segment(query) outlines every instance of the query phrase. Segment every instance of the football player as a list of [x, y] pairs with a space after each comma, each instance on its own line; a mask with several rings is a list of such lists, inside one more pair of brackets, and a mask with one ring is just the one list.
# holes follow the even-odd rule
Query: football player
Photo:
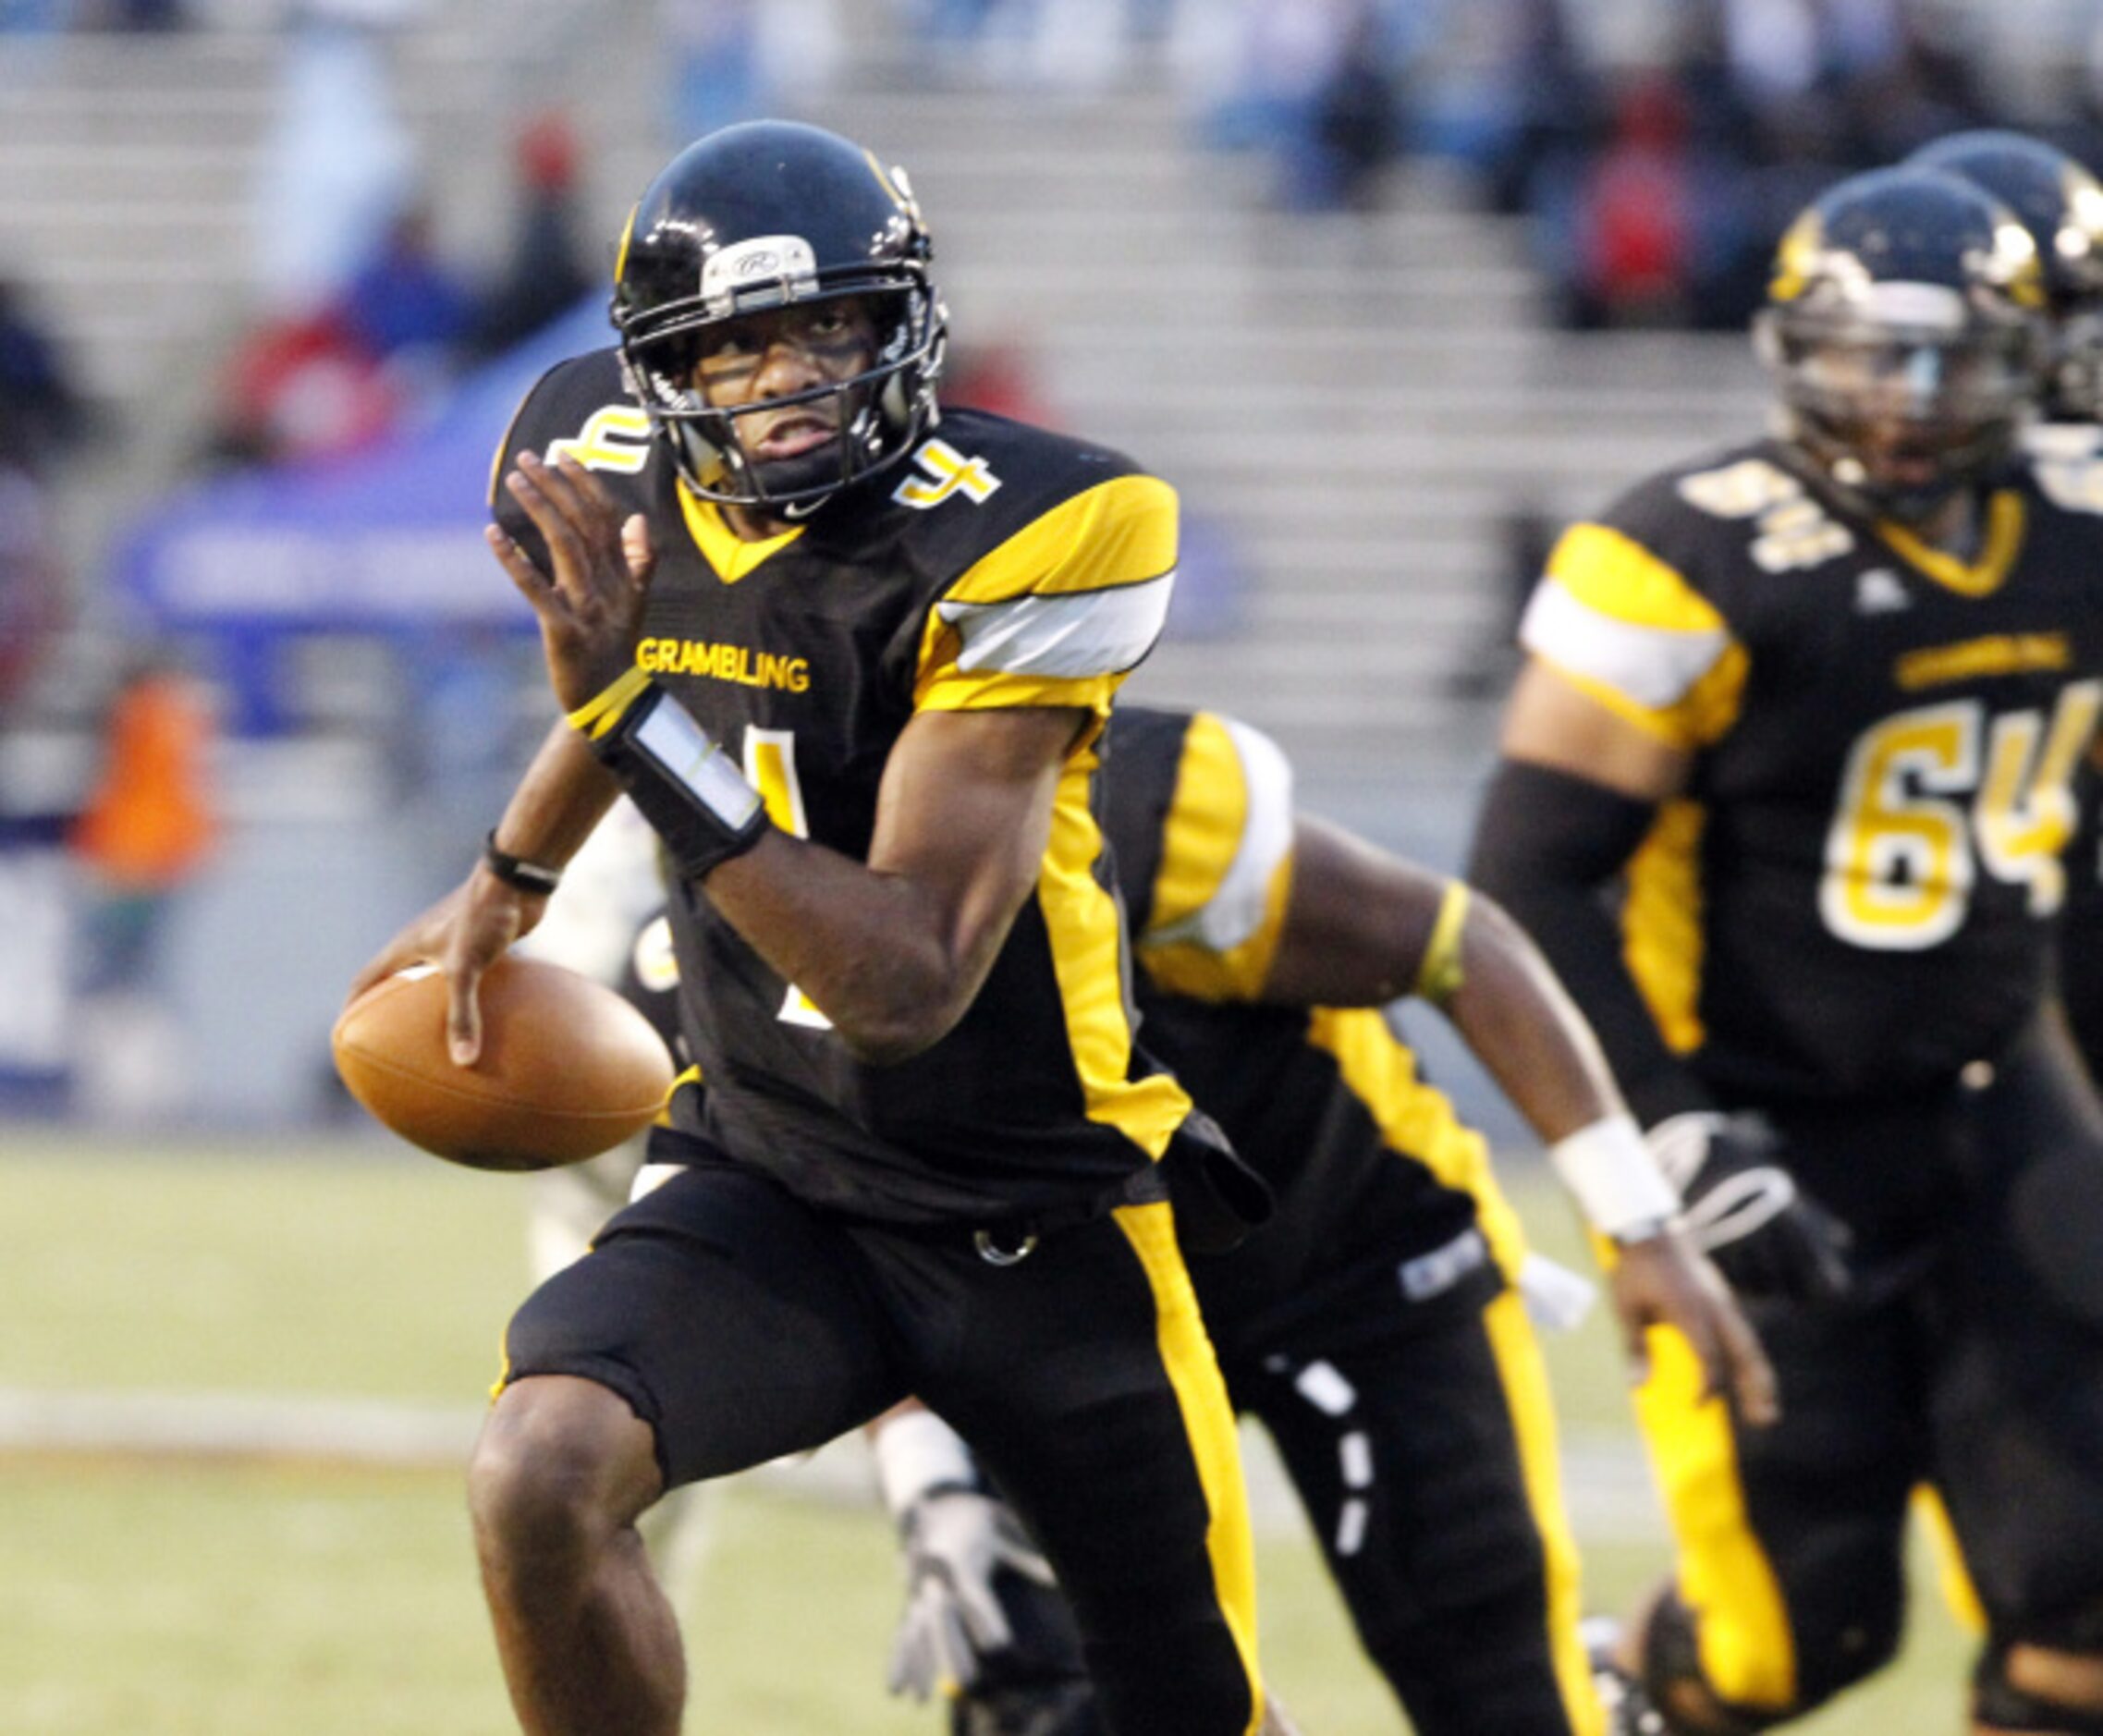
[[2103, 1322], [2095, 1277], [2103, 1215], [2067, 1177], [2103, 1165], [2103, 1118], [2048, 991], [2053, 923], [2064, 898], [2076, 776], [2103, 708], [2103, 499], [2017, 463], [2020, 434], [2042, 391], [2045, 279], [2017, 215], [1964, 180], [1913, 166], [1849, 178], [1811, 205], [1782, 239], [1755, 337], [1778, 389], [1778, 434], [1657, 475], [1559, 540], [1521, 629], [1526, 653], [1473, 844], [1471, 876], [1530, 928], [1599, 1032], [1619, 1080], [1691, 1205], [1780, 1221], [1819, 1206], [1845, 1230], [1843, 1289], [1815, 1267], [1724, 1270], [1772, 1294], [1750, 1307], [1779, 1377], [1783, 1418], [1763, 1431], [1701, 1400], [1693, 1367], [1663, 1334], [1637, 1406], [1678, 1540], [1675, 1575], [1624, 1633], [1620, 1656], [1672, 1732], [1747, 1732], [1793, 1719], [1887, 1662], [1901, 1636], [1904, 1513], [1916, 1483], [1938, 1486], [1989, 1624], [1971, 1701], [1979, 1731], [2103, 1732]]
[[819, 1445], [916, 1393], [958, 1426], [1017, 1503], [1070, 1595], [1108, 1729], [1153, 1736], [1234, 1736], [1287, 1727], [1257, 1671], [1249, 1540], [1232, 1417], [1177, 1239], [1231, 1240], [1267, 1209], [1267, 1193], [1133, 1038], [1124, 937], [1090, 801], [1109, 698], [1160, 630], [1177, 558], [1174, 492], [1117, 453], [980, 412], [933, 419], [947, 333], [924, 224], [903, 177], [825, 130], [764, 121], [717, 131], [680, 153], [643, 192], [618, 252], [612, 305], [618, 346], [558, 364], [528, 395], [499, 462], [491, 548], [536, 614], [562, 720], [529, 768], [467, 882], [384, 947], [355, 987], [418, 958], [446, 969], [456, 1056], [472, 1060], [480, 973], [536, 920], [563, 865], [623, 789], [658, 832], [677, 877], [670, 906], [685, 1033], [707, 1090], [680, 1095], [652, 1152], [683, 1166], [527, 1299], [507, 1329], [506, 1371], [469, 1473], [483, 1578], [514, 1708], [533, 1736], [672, 1736], [686, 1695], [678, 1630], [634, 1524], [664, 1491]]
[[[1562, 1511], [1549, 1393], [1521, 1297], [1531, 1274], [1520, 1226], [1495, 1184], [1485, 1143], [1422, 1078], [1378, 1007], [1412, 992], [1442, 1009], [1537, 1131], [1591, 1225], [1614, 1252], [1608, 1283], [1630, 1354], [1640, 1367], [1648, 1326], [1675, 1322], [1699, 1345], [1707, 1382], [1756, 1423], [1772, 1415], [1769, 1373], [1721, 1281], [1675, 1224], [1676, 1209], [1580, 1018], [1520, 929], [1486, 899], [1294, 811], [1290, 764], [1270, 739], [1233, 719], [1119, 705], [1107, 731], [1106, 822], [1134, 937], [1143, 1034], [1278, 1194], [1275, 1219], [1235, 1252], [1190, 1263], [1236, 1408], [1261, 1419], [1277, 1444], [1363, 1643], [1421, 1736], [1572, 1736], [1603, 1729], [1578, 1628], [1578, 1565]], [[1085, 1682], [1043, 1571], [951, 1433], [930, 1414], [887, 1416], [874, 1434], [882, 1484], [908, 1551], [909, 1590], [892, 1684], [922, 1693], [950, 1684], [957, 1736], [1072, 1736], [1094, 1728]]]
[[[2040, 419], [2029, 429], [2025, 443], [2035, 464], [2050, 469], [2059, 493], [2103, 490], [2103, 182], [2072, 157], [2042, 141], [2002, 129], [1981, 129], [1947, 136], [1916, 153], [1909, 161], [1961, 176], [2002, 202], [2024, 224], [2039, 251], [2052, 348]], [[2077, 1041], [2093, 1077], [2103, 1077], [2103, 838], [2098, 802], [2093, 794], [2083, 805], [2082, 827], [2071, 850], [2060, 958], [2062, 994]]]

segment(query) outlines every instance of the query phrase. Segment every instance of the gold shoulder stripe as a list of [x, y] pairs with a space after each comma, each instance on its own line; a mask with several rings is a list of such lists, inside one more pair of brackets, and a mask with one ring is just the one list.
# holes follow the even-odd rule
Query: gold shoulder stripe
[[1597, 523], [1579, 523], [1567, 530], [1549, 556], [1547, 572], [1573, 596], [1598, 612], [1627, 623], [1681, 632], [1710, 633], [1725, 630], [1726, 623], [1712, 604], [1693, 589], [1678, 570], [1623, 532]]
[[1151, 475], [1136, 474], [1117, 478], [1066, 499], [1021, 530], [969, 568], [944, 595], [945, 602], [972, 604], [1001, 602], [1027, 593], [1050, 594], [1091, 592], [1157, 580], [1175, 569], [1177, 544], [1177, 495], [1169, 484]]
[[1150, 927], [1156, 930], [1173, 927], [1201, 911], [1215, 897], [1241, 850], [1249, 813], [1249, 793], [1236, 745], [1218, 716], [1202, 712], [1194, 715], [1185, 732], [1171, 801], [1166, 819]]
[[1150, 977], [1163, 989], [1205, 1000], [1254, 1000], [1262, 991], [1281, 934], [1291, 886], [1293, 806], [1290, 764], [1267, 736], [1237, 722], [1200, 711], [1185, 731], [1170, 806], [1166, 815], [1147, 932], [1141, 939], [1140, 958]]

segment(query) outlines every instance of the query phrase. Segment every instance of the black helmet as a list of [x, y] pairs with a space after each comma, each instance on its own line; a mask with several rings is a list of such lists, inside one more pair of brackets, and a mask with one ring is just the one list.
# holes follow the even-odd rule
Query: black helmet
[[[807, 125], [761, 120], [723, 128], [687, 147], [647, 187], [630, 216], [617, 264], [611, 312], [634, 389], [690, 487], [708, 499], [798, 515], [813, 510], [841, 486], [899, 460], [936, 417], [935, 395], [946, 347], [946, 316], [928, 272], [932, 244], [905, 177], [843, 138]], [[841, 397], [840, 435], [813, 452], [769, 464], [749, 459], [737, 435], [737, 417], [763, 406], [712, 410], [694, 387], [694, 370], [710, 329], [758, 312], [850, 296], [863, 298], [876, 323], [874, 366], [853, 377], [764, 407]]]
[[1913, 153], [1908, 163], [1958, 175], [2003, 202], [2029, 230], [2038, 252], [2052, 326], [2052, 350], [2045, 411], [2058, 420], [2103, 420], [2103, 182], [2070, 154], [2037, 139], [2006, 129], [1978, 129], [1945, 136]]
[[1799, 216], [1780, 241], [1755, 340], [1778, 385], [1785, 434], [1840, 487], [1874, 513], [1916, 521], [1960, 489], [1989, 482], [2003, 469], [2042, 389], [2044, 292], [2036, 247], [2015, 214], [1972, 184], [1938, 171], [1902, 165], [1850, 177], [1828, 191]]

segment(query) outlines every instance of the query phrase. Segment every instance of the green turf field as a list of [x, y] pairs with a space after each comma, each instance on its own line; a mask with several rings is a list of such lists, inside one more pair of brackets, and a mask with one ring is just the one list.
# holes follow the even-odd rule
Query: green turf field
[[[452, 1436], [493, 1375], [497, 1332], [523, 1286], [523, 1184], [452, 1169], [366, 1138], [118, 1150], [0, 1123], [0, 1399], [146, 1393], [184, 1417], [284, 1400], [381, 1401], [437, 1418], [436, 1438], [391, 1466], [292, 1447], [272, 1453], [19, 1445], [0, 1451], [0, 1730], [10, 1736], [501, 1736], [511, 1730], [473, 1574]], [[729, 1485], [715, 1507], [708, 1559], [688, 1595], [694, 1693], [690, 1731], [775, 1736], [935, 1733], [938, 1718], [883, 1698], [880, 1684], [898, 1588], [887, 1531], [874, 1507], [797, 1496], [794, 1475]], [[1311, 1736], [1374, 1736], [1403, 1726], [1362, 1661], [1309, 1543], [1288, 1531], [1265, 1536], [1259, 1560], [1265, 1666]], [[1902, 1666], [1800, 1729], [1813, 1736], [1954, 1730], [1966, 1647], [1926, 1596]], [[1627, 1428], [1615, 1353], [1597, 1316], [1585, 1331], [1549, 1347], [1572, 1438]], [[1651, 1578], [1660, 1556], [1644, 1526], [1582, 1530], [1595, 1608], [1620, 1608]], [[1522, 1189], [1522, 1206], [1551, 1252], [1572, 1252], [1560, 1203]]]

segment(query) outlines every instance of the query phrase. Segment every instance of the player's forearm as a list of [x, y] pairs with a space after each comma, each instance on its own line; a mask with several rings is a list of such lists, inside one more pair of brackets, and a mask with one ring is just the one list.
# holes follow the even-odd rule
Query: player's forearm
[[977, 996], [1008, 931], [1013, 912], [986, 911], [984, 920], [955, 921], [925, 886], [905, 874], [876, 871], [830, 849], [773, 830], [754, 849], [715, 868], [705, 882], [706, 894], [730, 924], [775, 971], [806, 994], [857, 1057], [874, 1065], [896, 1064], [926, 1049], [953, 1029]]
[[619, 781], [597, 761], [586, 744], [567, 723], [558, 720], [535, 753], [495, 828], [494, 840], [506, 852], [542, 866], [559, 871], [583, 844], [620, 794]]
[[1496, 900], [1534, 941], [1598, 1039], [1615, 1081], [1645, 1126], [1681, 1111], [1708, 1106], [1708, 1095], [1667, 1044], [1626, 962], [1620, 933], [1604, 895], [1646, 830], [1656, 808], [1563, 774], [1508, 760], [1498, 770], [1484, 803], [1468, 872], [1470, 883]]
[[1467, 1045], [1545, 1144], [1627, 1108], [1596, 1037], [1541, 953], [1516, 923], [1491, 899], [1479, 894], [1471, 898], [1461, 935], [1459, 983], [1443, 1009]]

